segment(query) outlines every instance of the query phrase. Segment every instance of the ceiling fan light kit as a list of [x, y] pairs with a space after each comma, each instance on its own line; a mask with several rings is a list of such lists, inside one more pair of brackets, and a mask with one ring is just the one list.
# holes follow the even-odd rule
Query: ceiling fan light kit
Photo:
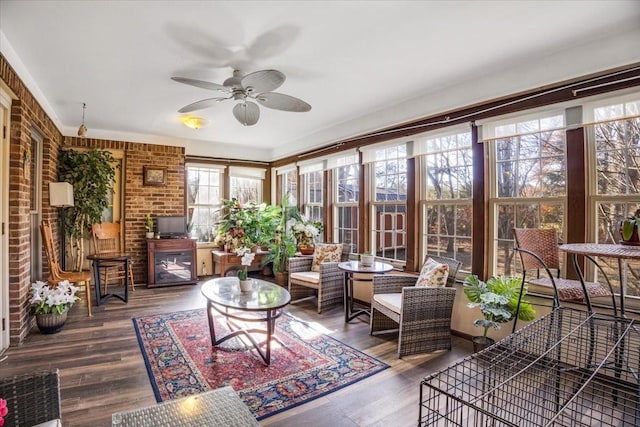
[[258, 121], [260, 114], [259, 106], [252, 100], [268, 108], [284, 111], [297, 112], [306, 112], [311, 110], [311, 106], [303, 100], [273, 91], [283, 84], [286, 78], [284, 74], [276, 70], [263, 70], [244, 75], [240, 70], [234, 70], [233, 76], [225, 80], [222, 85], [211, 82], [182, 77], [172, 77], [171, 79], [180, 83], [215, 91], [221, 92], [227, 96], [203, 99], [181, 108], [179, 113], [186, 113], [210, 107], [221, 101], [233, 100], [237, 102], [232, 111], [234, 116], [242, 125], [247, 126], [255, 125]]
[[194, 115], [188, 115], [186, 116], [182, 116], [180, 119], [183, 124], [188, 127], [195, 130], [208, 126], [210, 123], [208, 120], [200, 116]]

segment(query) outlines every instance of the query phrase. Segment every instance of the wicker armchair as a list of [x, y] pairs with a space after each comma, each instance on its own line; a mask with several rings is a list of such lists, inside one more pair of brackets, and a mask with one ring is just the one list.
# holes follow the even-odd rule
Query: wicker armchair
[[[601, 284], [593, 282], [582, 282], [578, 280], [560, 278], [560, 268], [557, 230], [553, 229], [530, 229], [514, 228], [513, 231], [516, 245], [515, 250], [519, 253], [523, 271], [523, 276], [521, 288], [527, 283], [529, 287], [529, 292], [534, 291], [536, 287], [551, 289], [553, 293], [553, 308], [558, 307], [561, 301], [572, 302], [580, 302], [585, 301], [589, 312], [592, 312], [591, 298], [611, 297], [614, 315], [617, 311], [614, 293], [606, 274], [602, 275], [607, 282], [609, 290]], [[534, 272], [535, 277], [527, 280], [527, 272]], [[516, 331], [517, 315], [517, 309], [513, 327], [513, 331]], [[539, 277], [541, 270], [547, 277]]]
[[57, 370], [15, 376], [0, 379], [0, 397], [7, 400], [8, 413], [4, 418], [6, 427], [19, 426], [27, 427], [61, 418], [59, 383], [59, 374]]
[[[317, 297], [317, 310], [320, 314], [323, 309], [340, 304], [344, 304], [344, 271], [340, 270], [337, 262], [327, 262], [320, 264], [320, 272], [315, 272], [311, 271], [313, 257], [291, 257], [288, 264], [289, 278], [288, 289], [291, 296], [291, 304], [312, 298]], [[344, 244], [341, 257], [341, 261], [347, 261], [352, 250], [352, 245]]]
[[[431, 258], [440, 263], [449, 265], [449, 274], [446, 287], [415, 287], [417, 277], [410, 276], [386, 275], [373, 276], [373, 293], [370, 322], [370, 335], [383, 332], [398, 331], [398, 357], [441, 350], [451, 350], [451, 337], [450, 328], [452, 311], [456, 290], [453, 286], [460, 262], [451, 258], [429, 255], [424, 259]], [[376, 297], [380, 294], [387, 294], [383, 297]]]

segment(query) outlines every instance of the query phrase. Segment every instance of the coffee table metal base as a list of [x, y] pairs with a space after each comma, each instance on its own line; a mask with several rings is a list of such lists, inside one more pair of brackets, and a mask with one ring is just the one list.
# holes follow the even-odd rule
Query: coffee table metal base
[[[275, 332], [275, 320], [282, 315], [282, 309], [268, 310], [261, 312], [247, 312], [243, 311], [239, 312], [225, 308], [221, 308], [209, 300], [207, 312], [212, 345], [217, 347], [224, 342], [238, 336], [243, 335], [249, 340], [267, 366], [270, 364], [271, 348], [271, 340], [276, 339], [273, 335]], [[219, 338], [216, 337], [213, 315], [213, 311], [220, 313], [226, 318], [228, 326], [231, 332]], [[247, 328], [239, 323], [266, 322], [266, 329]], [[265, 350], [263, 350], [258, 342], [251, 334], [266, 334]]]

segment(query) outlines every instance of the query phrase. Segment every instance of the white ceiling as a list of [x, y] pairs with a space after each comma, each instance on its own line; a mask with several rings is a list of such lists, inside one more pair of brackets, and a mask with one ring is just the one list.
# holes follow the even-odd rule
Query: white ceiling
[[[85, 121], [91, 137], [187, 146], [187, 154], [260, 160], [273, 160], [379, 128], [542, 85], [640, 61], [640, 1], [182, 1], [28, 1], [0, 0], [0, 49], [65, 135], [75, 135], [82, 118], [82, 102], [87, 104]], [[180, 124], [178, 109], [193, 102], [219, 94], [171, 81], [170, 76], [182, 76], [222, 83], [240, 63], [246, 72], [272, 68], [282, 71], [288, 78], [277, 91], [300, 98], [313, 105], [309, 113], [291, 113], [260, 107], [261, 116], [257, 126], [242, 127], [232, 116], [232, 100], [198, 112], [212, 123], [207, 129], [191, 130]]]

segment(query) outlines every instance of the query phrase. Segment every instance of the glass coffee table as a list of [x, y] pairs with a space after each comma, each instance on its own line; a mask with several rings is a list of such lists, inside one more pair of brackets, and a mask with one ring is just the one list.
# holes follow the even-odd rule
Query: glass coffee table
[[[212, 345], [217, 346], [230, 339], [242, 335], [248, 339], [266, 364], [270, 365], [271, 345], [271, 340], [275, 330], [275, 321], [282, 313], [284, 308], [290, 301], [290, 293], [281, 286], [259, 279], [252, 279], [251, 291], [241, 292], [238, 277], [224, 277], [209, 280], [202, 285], [201, 292], [207, 300], [207, 313]], [[215, 312], [222, 314], [225, 318], [231, 332], [219, 338], [216, 335], [213, 316]], [[266, 334], [265, 350], [263, 350], [252, 334]], [[255, 328], [247, 326], [256, 323], [265, 323], [265, 328]]]

